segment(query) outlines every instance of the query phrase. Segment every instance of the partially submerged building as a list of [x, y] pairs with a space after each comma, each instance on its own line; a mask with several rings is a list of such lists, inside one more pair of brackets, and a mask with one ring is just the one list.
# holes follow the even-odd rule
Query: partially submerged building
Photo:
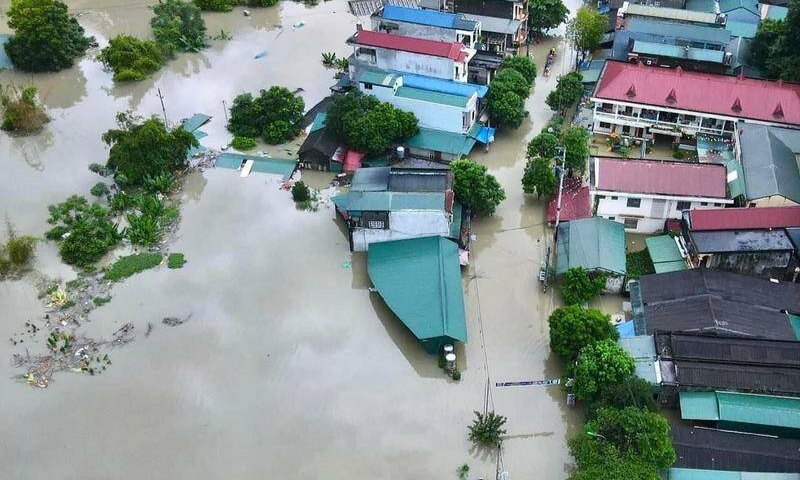
[[375, 31], [444, 42], [454, 42], [463, 44], [468, 47], [474, 49], [481, 35], [481, 25], [479, 21], [467, 18], [464, 13], [452, 13], [429, 9], [413, 8], [388, 4], [372, 15], [371, 22], [372, 30]]
[[721, 207], [733, 203], [727, 196], [725, 166], [717, 164], [693, 164], [682, 162], [638, 160], [630, 160], [598, 157], [590, 159], [590, 173], [591, 191], [596, 207], [596, 216], [623, 223], [627, 231], [638, 233], [654, 233], [663, 230], [665, 223], [668, 219], [680, 219], [683, 210]]
[[619, 223], [597, 217], [593, 217], [560, 223], [558, 229], [556, 251], [556, 275], [563, 275], [568, 269], [581, 267], [591, 274], [600, 274], [606, 276], [606, 290], [613, 292], [621, 291], [626, 270], [625, 239], [624, 227]]
[[298, 156], [301, 167], [308, 169], [321, 170], [329, 170], [335, 172], [341, 172], [343, 168], [343, 164], [346, 153], [346, 149], [339, 141], [337, 136], [332, 130], [326, 127], [326, 113], [318, 113], [310, 126], [306, 137], [298, 151]]
[[446, 238], [431, 236], [420, 238], [382, 242], [371, 245], [368, 254], [368, 273], [375, 288], [387, 305], [421, 343], [424, 349], [431, 354], [441, 353], [444, 345], [467, 341], [467, 333], [458, 246]]
[[466, 14], [467, 18], [481, 22], [481, 35], [478, 49], [491, 52], [506, 54], [516, 53], [521, 45], [526, 41], [528, 33], [527, 27], [528, 9], [528, 0], [453, 0], [453, 10], [458, 13]]

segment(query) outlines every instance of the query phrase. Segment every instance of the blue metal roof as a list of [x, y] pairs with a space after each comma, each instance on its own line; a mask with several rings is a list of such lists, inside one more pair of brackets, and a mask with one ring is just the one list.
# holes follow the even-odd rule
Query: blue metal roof
[[478, 98], [484, 98], [488, 91], [488, 86], [457, 82], [450, 80], [441, 79], [425, 76], [406, 73], [395, 71], [389, 71], [402, 76], [404, 86], [439, 92], [449, 94], [470, 97], [474, 94], [477, 94]]
[[385, 19], [389, 20], [433, 26], [443, 28], [463, 30], [471, 31], [475, 29], [475, 22], [471, 20], [467, 20], [463, 15], [459, 14], [448, 13], [432, 10], [413, 8], [391, 5], [386, 5], [381, 16]]

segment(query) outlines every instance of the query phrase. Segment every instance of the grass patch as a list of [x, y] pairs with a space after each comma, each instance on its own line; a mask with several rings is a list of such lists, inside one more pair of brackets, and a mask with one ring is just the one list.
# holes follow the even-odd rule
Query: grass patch
[[142, 271], [156, 267], [161, 263], [162, 255], [157, 253], [139, 253], [120, 258], [115, 262], [105, 274], [105, 278], [113, 281], [117, 281], [131, 276]]
[[168, 262], [167, 264], [169, 269], [175, 269], [182, 268], [187, 262], [183, 253], [172, 253], [168, 255]]
[[94, 297], [92, 301], [98, 307], [106, 304], [110, 302], [111, 300], [111, 296], [108, 296], [104, 297]]

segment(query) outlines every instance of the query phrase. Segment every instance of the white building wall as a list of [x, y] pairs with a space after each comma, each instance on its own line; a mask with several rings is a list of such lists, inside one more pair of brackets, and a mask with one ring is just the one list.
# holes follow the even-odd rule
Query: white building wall
[[436, 235], [441, 236], [449, 236], [451, 215], [443, 211], [399, 211], [389, 213], [389, 229], [378, 229], [358, 228], [353, 231], [353, 249], [357, 252], [367, 251], [369, 243], [380, 242]]
[[[360, 46], [356, 45], [356, 55], [357, 59], [371, 66], [386, 70], [391, 70], [463, 82], [467, 82], [467, 62], [456, 62], [449, 58], [439, 57], [386, 49]], [[372, 49], [376, 51], [375, 62], [369, 55], [359, 54], [359, 49]]]
[[[626, 232], [637, 233], [655, 233], [663, 230], [664, 224], [667, 219], [681, 219], [681, 210], [677, 209], [679, 201], [684, 201], [688, 203], [688, 209], [699, 209], [722, 208], [731, 201], [717, 199], [699, 200], [687, 197], [666, 197], [662, 198], [640, 197], [633, 194], [614, 194], [593, 192], [597, 207], [596, 216], [601, 217], [624, 224], [626, 219], [637, 220], [637, 228], [626, 228]], [[633, 199], [639, 199], [640, 203], [639, 207], [628, 207], [628, 198]]]

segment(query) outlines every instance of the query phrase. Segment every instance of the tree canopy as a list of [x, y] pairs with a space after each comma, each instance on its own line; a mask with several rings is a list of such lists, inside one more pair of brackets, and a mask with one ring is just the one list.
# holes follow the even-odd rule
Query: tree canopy
[[244, 5], [250, 7], [267, 7], [277, 4], [278, 0], [193, 0], [196, 5], [202, 10], [209, 11], [226, 12], [231, 11], [234, 6], [239, 5]]
[[5, 50], [15, 67], [24, 71], [35, 72], [58, 71], [72, 66], [75, 58], [82, 57], [94, 39], [85, 36], [84, 28], [73, 18], [68, 15], [68, 6], [58, 0], [11, 0], [7, 15], [9, 27], [14, 30], [14, 34], [5, 45]]
[[492, 79], [487, 97], [490, 116], [496, 123], [499, 128], [518, 128], [527, 114], [524, 105], [524, 101], [530, 94], [536, 75], [536, 67], [531, 60], [526, 57], [510, 57], [503, 61], [503, 66]]
[[654, 394], [653, 387], [645, 380], [635, 376], [631, 376], [618, 383], [604, 388], [600, 396], [599, 400], [592, 405], [593, 409], [604, 408], [616, 408], [620, 409], [628, 407], [634, 407], [657, 413], [658, 411], [658, 406], [654, 398]]
[[605, 388], [621, 382], [632, 375], [635, 367], [634, 359], [613, 340], [607, 339], [587, 345], [581, 349], [575, 372], [573, 388], [576, 397], [580, 400], [590, 401], [596, 399]]
[[611, 323], [609, 316], [595, 309], [584, 309], [576, 304], [556, 309], [550, 316], [548, 321], [549, 325], [550, 348], [568, 362], [574, 361], [582, 349], [588, 345], [607, 339], [614, 340], [618, 339], [618, 333]]
[[491, 117], [499, 128], [504, 128], [515, 129], [520, 126], [527, 113], [524, 104], [524, 99], [514, 92], [506, 90], [495, 90], [493, 93], [490, 87], [490, 101], [488, 108]]
[[230, 110], [230, 118], [227, 127], [230, 132], [237, 136], [254, 138], [261, 137], [269, 144], [279, 144], [290, 140], [299, 134], [305, 106], [303, 99], [283, 87], [274, 86], [267, 90], [261, 90], [258, 97], [254, 97], [249, 93], [240, 94], [235, 98]]
[[757, 33], [751, 44], [750, 55], [750, 61], [761, 70], [764, 75], [772, 79], [781, 79], [789, 81], [800, 82], [800, 41], [800, 0], [790, 0], [788, 7], [789, 11], [786, 18], [781, 20], [764, 19], [760, 22]]
[[582, 81], [583, 81], [582, 73], [577, 72], [572, 72], [560, 77], [557, 82], [556, 88], [549, 93], [546, 99], [546, 103], [553, 111], [562, 112], [576, 103], [581, 99], [584, 90]]
[[586, 432], [569, 441], [570, 451], [576, 461], [579, 471], [569, 477], [569, 480], [660, 480], [658, 473], [641, 458], [630, 456], [623, 456], [615, 446], [599, 438], [590, 436]]
[[157, 42], [163, 50], [168, 52], [177, 51], [198, 51], [206, 47], [206, 26], [201, 14], [201, 10], [197, 5], [177, 0], [162, 0], [152, 7], [155, 16], [151, 20], [150, 24]]
[[85, 197], [74, 195], [62, 203], [48, 207], [49, 213], [48, 223], [54, 227], [45, 234], [48, 239], [60, 241], [59, 254], [65, 263], [84, 267], [93, 263], [98, 260], [110, 250], [122, 237], [117, 225], [110, 220], [110, 212], [105, 208], [96, 204], [89, 204]]
[[640, 457], [642, 461], [651, 465], [654, 471], [669, 468], [676, 461], [676, 455], [670, 437], [670, 429], [667, 420], [660, 414], [633, 407], [626, 407], [622, 409], [610, 408], [602, 408], [597, 411], [594, 417], [585, 426], [586, 431], [594, 434], [615, 446], [619, 453], [623, 456]]
[[457, 199], [467, 208], [476, 213], [491, 215], [495, 212], [496, 207], [506, 198], [504, 190], [494, 176], [488, 173], [486, 166], [464, 159], [455, 161], [450, 164], [454, 177], [454, 189]]
[[143, 120], [128, 114], [122, 113], [117, 116], [118, 128], [107, 131], [102, 137], [103, 141], [111, 147], [106, 165], [113, 173], [117, 182], [121, 185], [143, 185], [148, 178], [170, 173], [186, 165], [187, 152], [190, 147], [199, 145], [197, 139], [190, 133], [180, 127], [169, 130], [159, 118], [153, 117]]
[[[531, 88], [531, 84], [522, 73], [512, 68], [506, 68], [498, 71], [491, 83], [489, 96], [493, 95], [491, 89], [495, 89], [495, 92], [502, 91], [510, 91], [515, 93], [519, 96], [524, 99], [529, 96]], [[515, 58], [523, 58], [521, 57], [512, 57]]]
[[589, 148], [590, 134], [586, 129], [579, 125], [572, 125], [564, 133], [562, 139], [565, 149], [565, 163], [566, 169], [583, 173], [586, 169], [590, 151]]
[[528, 8], [528, 27], [531, 32], [542, 33], [557, 27], [566, 21], [569, 11], [562, 0], [530, 0]]
[[157, 72], [165, 63], [165, 57], [164, 53], [156, 42], [148, 40], [141, 40], [128, 35], [118, 35], [110, 40], [109, 45], [101, 51], [99, 58], [104, 65], [114, 71], [113, 81], [136, 81], [143, 80], [152, 73]]
[[570, 20], [567, 31], [575, 50], [583, 54], [576, 56], [576, 65], [580, 60], [581, 56], [598, 48], [603, 35], [608, 27], [608, 19], [605, 15], [601, 14], [593, 7], [585, 6], [579, 9], [575, 17]]
[[530, 141], [527, 147], [527, 156], [529, 159], [537, 157], [554, 158], [556, 154], [556, 148], [558, 144], [558, 137], [550, 132], [543, 131]]
[[573, 267], [566, 270], [562, 276], [561, 295], [566, 305], [579, 305], [584, 303], [601, 294], [604, 290], [606, 281], [605, 276], [598, 274], [591, 275], [582, 267]]
[[537, 74], [537, 68], [534, 62], [528, 56], [509, 56], [504, 59], [499, 70], [513, 70], [521, 74], [525, 79], [529, 85], [529, 87], [533, 87]]
[[418, 122], [413, 113], [400, 110], [385, 102], [381, 103], [378, 99], [370, 95], [364, 95], [357, 91], [353, 91], [345, 94], [334, 96], [328, 110], [326, 122], [327, 128], [332, 128], [339, 138], [352, 148], [370, 154], [379, 154], [384, 152], [392, 146], [393, 142], [413, 136], [419, 131]]
[[539, 157], [535, 157], [528, 160], [521, 180], [524, 193], [530, 194], [536, 193], [538, 199], [543, 195], [547, 196], [556, 193], [557, 181], [550, 158]]

